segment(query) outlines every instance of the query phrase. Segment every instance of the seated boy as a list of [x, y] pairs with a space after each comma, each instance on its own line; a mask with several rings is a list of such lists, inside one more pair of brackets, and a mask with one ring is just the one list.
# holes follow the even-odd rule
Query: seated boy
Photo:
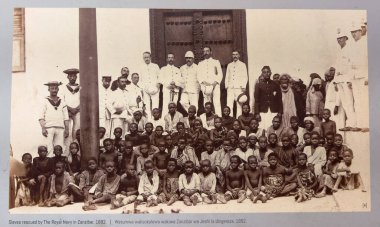
[[233, 129], [232, 125], [233, 125], [234, 120], [236, 120], [235, 118], [230, 116], [231, 109], [229, 108], [231, 107], [226, 106], [224, 108], [223, 106], [222, 119], [222, 126], [226, 128], [227, 130], [231, 130]]
[[216, 178], [215, 174], [211, 171], [211, 164], [210, 160], [206, 159], [201, 161], [201, 171], [198, 175], [200, 179], [200, 191], [203, 202], [207, 204], [213, 204], [217, 203], [216, 186]]
[[314, 171], [310, 169], [307, 165], [307, 161], [308, 157], [305, 153], [301, 153], [298, 157], [297, 174], [298, 189], [295, 198], [298, 203], [303, 201], [310, 200], [314, 195], [318, 185], [318, 180], [314, 173]]
[[241, 125], [242, 129], [247, 130], [249, 130], [249, 125], [251, 120], [254, 119], [255, 119], [255, 115], [252, 113], [250, 113], [250, 108], [249, 104], [243, 104], [242, 109], [242, 113], [239, 117], [238, 115], [238, 119]]
[[138, 195], [134, 205], [136, 207], [135, 208], [140, 204], [145, 201], [147, 202], [146, 206], [149, 207], [158, 205], [157, 197], [157, 193], [159, 188], [159, 178], [158, 173], [154, 168], [153, 161], [151, 160], [147, 160], [144, 164], [144, 168], [145, 170], [140, 178], [138, 190], [139, 195]]
[[122, 176], [121, 174], [119, 189], [115, 199], [111, 201], [111, 209], [115, 209], [132, 203], [137, 199], [138, 193], [139, 179], [137, 175], [136, 174], [136, 169], [134, 165], [128, 164], [126, 167], [126, 171]]
[[97, 161], [96, 158], [90, 158], [87, 163], [87, 168], [80, 175], [79, 188], [75, 185], [70, 184], [69, 186], [74, 195], [74, 199], [78, 201], [83, 199], [84, 200], [84, 204], [83, 209], [86, 210], [96, 209], [96, 206], [92, 205], [93, 206], [89, 206], [88, 201], [92, 200], [92, 195], [94, 195], [95, 191], [96, 188], [100, 178], [104, 175], [103, 171], [98, 169]]
[[155, 107], [152, 111], [152, 116], [150, 120], [148, 121], [152, 123], [154, 128], [156, 128], [158, 126], [164, 127], [165, 126], [165, 122], [163, 118], [161, 118], [161, 113], [160, 109], [156, 108]]
[[34, 179], [39, 190], [36, 194], [37, 196], [38, 202], [39, 206], [43, 206], [45, 202], [48, 198], [48, 188], [49, 190], [48, 180], [50, 177], [52, 173], [54, 168], [54, 164], [51, 158], [47, 157], [47, 152], [48, 154], [47, 147], [45, 146], [39, 146], [38, 149], [38, 154], [39, 156], [34, 158], [33, 160], [32, 171], [32, 175]]
[[[280, 150], [281, 146], [279, 145], [278, 136], [274, 133], [270, 133], [268, 136], [268, 149], [269, 149], [276, 153]], [[282, 140], [282, 137], [281, 138]]]
[[165, 138], [165, 136], [163, 134], [163, 126], [158, 125], [158, 127], [157, 125], [154, 132], [151, 136], [151, 137], [150, 141], [152, 145], [156, 146], [158, 145], [158, 141], [166, 139]]
[[360, 187], [362, 191], [362, 192], [366, 192], [366, 190], [362, 179], [360, 173], [360, 171], [357, 164], [352, 163], [353, 155], [353, 154], [352, 150], [348, 149], [348, 150], [343, 151], [342, 156], [343, 154], [343, 160], [338, 166], [336, 172], [337, 170], [338, 178], [336, 184], [338, 185], [342, 188], [348, 190], [352, 190]]
[[248, 164], [246, 170], [244, 171], [246, 186], [247, 190], [246, 195], [253, 203], [256, 203], [259, 199], [263, 203], [267, 202], [267, 197], [265, 193], [263, 192], [262, 181], [262, 175], [261, 170], [257, 168], [258, 166], [258, 162], [256, 157], [252, 155], [248, 157]]
[[242, 165], [246, 164], [247, 162], [247, 158], [252, 155], [253, 155], [253, 150], [249, 148], [248, 147], [247, 138], [244, 136], [240, 136], [238, 140], [238, 148], [232, 152], [232, 155], [236, 155], [240, 157], [241, 161], [243, 162]]
[[120, 182], [120, 176], [116, 174], [116, 163], [113, 161], [106, 161], [105, 166], [106, 174], [100, 177], [100, 178], [94, 193], [93, 200], [89, 200], [87, 204], [95, 206], [96, 203], [110, 203], [111, 201], [115, 196], [117, 192]]
[[184, 173], [179, 176], [179, 184], [180, 198], [183, 199], [185, 205], [189, 206], [193, 205], [197, 205], [198, 202], [201, 197], [199, 193], [200, 191], [200, 180], [199, 176], [195, 173], [194, 172], [194, 163], [191, 161], [186, 161], [184, 164]]
[[49, 200], [47, 201], [47, 205], [48, 207], [53, 206], [61, 207], [66, 205], [70, 203], [72, 199], [69, 194], [69, 185], [70, 183], [74, 183], [74, 179], [71, 177], [69, 173], [65, 171], [65, 163], [60, 161], [58, 161], [55, 165], [55, 169], [54, 174], [51, 175], [50, 180], [50, 191]]
[[118, 127], [114, 129], [114, 137], [113, 141], [115, 150], [118, 151], [119, 151], [119, 142], [122, 141], [122, 136], [123, 132], [122, 128]]
[[268, 156], [268, 161], [269, 165], [268, 167], [264, 167], [262, 173], [263, 184], [265, 188], [265, 193], [267, 193], [270, 198], [275, 197], [286, 195], [290, 192], [296, 189], [297, 185], [297, 183], [290, 183], [286, 184], [285, 177], [286, 175], [290, 175], [293, 171], [286, 169], [282, 166], [278, 164], [278, 158], [276, 153], [270, 153]]
[[171, 205], [178, 200], [179, 196], [178, 197], [179, 187], [179, 179], [180, 173], [177, 168], [177, 160], [172, 158], [171, 157], [168, 161], [166, 174], [164, 174], [163, 181], [162, 186], [163, 184], [163, 191], [159, 196], [160, 201], [163, 202], [169, 200], [167, 204], [169, 206]]
[[233, 155], [230, 159], [230, 169], [226, 171], [226, 184], [227, 190], [225, 194], [225, 198], [227, 202], [228, 201], [232, 199], [237, 199], [237, 202], [240, 203], [244, 201], [246, 197], [245, 188], [245, 177], [244, 172], [243, 170], [238, 168], [241, 163], [241, 159], [237, 155]]
[[15, 207], [24, 206], [31, 206], [36, 204], [32, 201], [33, 197], [33, 193], [31, 193], [33, 186], [36, 185], [36, 181], [32, 178], [32, 155], [29, 153], [24, 153], [22, 156], [22, 161], [24, 165], [25, 170], [25, 174], [17, 179], [17, 192], [15, 202]]

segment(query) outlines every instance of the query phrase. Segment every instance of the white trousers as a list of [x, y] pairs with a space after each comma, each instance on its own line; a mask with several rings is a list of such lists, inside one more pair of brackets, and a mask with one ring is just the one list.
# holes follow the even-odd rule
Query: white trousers
[[[64, 151], [65, 151], [64, 142], [64, 128], [52, 127], [46, 129], [48, 133], [47, 138], [46, 136], [46, 141], [48, 152], [48, 157], [52, 157], [54, 156], [53, 152], [54, 148], [55, 145], [59, 145], [62, 146], [63, 150]], [[68, 154], [64, 154], [62, 155], [66, 155]]]
[[353, 86], [354, 108], [356, 114], [357, 126], [361, 128], [369, 128], [369, 98], [368, 87], [365, 83], [366, 78], [362, 78], [360, 79], [355, 79], [352, 84]]
[[272, 121], [275, 116], [277, 116], [278, 113], [272, 113], [269, 108], [267, 113], [262, 113], [261, 111], [260, 115], [261, 117], [260, 128], [266, 129], [264, 130], [268, 131], [266, 130], [272, 125]]
[[80, 112], [79, 112], [73, 116], [69, 118], [69, 136], [66, 138], [64, 138], [64, 145], [63, 150], [64, 154], [68, 154], [69, 150], [70, 143], [76, 140], [76, 132], [79, 128], [80, 130]]
[[173, 92], [175, 93], [171, 94], [169, 89], [165, 88], [163, 88], [163, 99], [162, 112], [162, 116], [165, 116], [168, 112], [168, 104], [171, 102], [175, 102], [177, 104], [179, 96], [179, 93], [177, 92]]
[[147, 119], [148, 118], [149, 120], [152, 116], [152, 110], [155, 108], [159, 108], [159, 92], [153, 95], [150, 95], [144, 91], [144, 95], [143, 100], [146, 106]]
[[233, 111], [233, 106], [235, 101], [237, 104], [236, 116], [233, 116], [236, 118], [242, 114], [242, 105], [238, 102], [237, 101], [237, 97], [242, 93], [242, 89], [240, 88], [228, 88], [227, 91], [227, 106], [230, 107], [231, 111], [231, 113], [235, 113]]
[[204, 100], [204, 105], [207, 102], [212, 102], [214, 106], [215, 110], [215, 114], [219, 116], [223, 116], [220, 114], [222, 113], [220, 97], [220, 84], [216, 85], [214, 89], [212, 97], [211, 95], [205, 95], [203, 92]]
[[200, 92], [196, 93], [183, 92], [181, 96], [181, 98], [180, 102], [183, 107], [187, 112], [188, 110], [191, 105], [194, 105], [197, 109], [198, 111], [198, 103], [199, 97], [199, 93]]
[[349, 88], [347, 83], [339, 83], [338, 86], [338, 92], [342, 102], [342, 106], [347, 118], [345, 125], [348, 127], [356, 127], [356, 118], [354, 108], [353, 90], [350, 88]]

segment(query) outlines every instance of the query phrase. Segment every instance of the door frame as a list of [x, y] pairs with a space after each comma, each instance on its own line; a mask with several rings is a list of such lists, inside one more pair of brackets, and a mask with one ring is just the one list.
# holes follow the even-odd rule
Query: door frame
[[[161, 67], [166, 65], [165, 40], [165, 35], [164, 18], [165, 14], [170, 13], [193, 13], [199, 11], [203, 12], [218, 11], [232, 11], [232, 15], [233, 33], [234, 41], [233, 48], [240, 51], [241, 59], [248, 66], [247, 42], [246, 23], [246, 14], [245, 10], [221, 10], [199, 9], [149, 9], [150, 33], [150, 41], [152, 57], [152, 61], [156, 63]], [[214, 57], [218, 60], [218, 55]]]

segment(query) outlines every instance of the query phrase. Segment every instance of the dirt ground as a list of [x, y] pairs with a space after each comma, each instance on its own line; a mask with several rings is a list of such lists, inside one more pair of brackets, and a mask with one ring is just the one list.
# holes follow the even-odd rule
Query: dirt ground
[[[150, 213], [171, 213], [171, 210], [179, 210], [180, 213], [261, 213], [284, 212], [340, 212], [367, 211], [371, 211], [370, 174], [370, 162], [369, 133], [353, 132], [349, 132], [345, 135], [348, 146], [354, 151], [354, 157], [353, 161], [357, 162], [361, 168], [361, 173], [367, 192], [363, 192], [358, 189], [351, 191], [347, 191], [341, 190], [334, 194], [321, 198], [313, 198], [308, 201], [300, 203], [296, 203], [293, 197], [282, 197], [271, 200], [264, 204], [259, 201], [257, 204], [253, 204], [250, 200], [246, 199], [243, 203], [238, 204], [235, 200], [230, 201], [226, 204], [204, 204], [200, 203], [196, 206], [185, 206], [182, 201], [178, 201], [171, 206], [164, 204], [159, 204], [158, 206], [146, 208], [144, 204], [138, 206], [138, 209]], [[52, 214], [56, 213], [63, 214], [81, 214], [85, 213], [92, 214], [119, 214], [126, 210], [132, 210], [134, 206], [130, 205], [110, 211], [110, 205], [98, 205], [97, 210], [87, 211], [82, 210], [83, 203], [76, 203], [61, 207], [20, 207], [8, 210], [12, 214]]]

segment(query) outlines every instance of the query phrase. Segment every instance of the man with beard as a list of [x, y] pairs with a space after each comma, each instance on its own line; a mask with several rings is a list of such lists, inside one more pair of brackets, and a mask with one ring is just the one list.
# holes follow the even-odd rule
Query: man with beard
[[39, 116], [39, 122], [41, 126], [42, 131], [42, 135], [46, 138], [48, 152], [48, 156], [51, 157], [53, 156], [53, 147], [57, 145], [63, 146], [65, 137], [66, 139], [69, 135], [69, 118], [68, 113], [67, 106], [64, 100], [60, 99], [57, 95], [59, 90], [59, 87], [62, 83], [56, 81], [52, 81], [45, 84], [48, 88], [50, 95], [44, 99]]
[[[128, 68], [129, 67], [123, 67], [121, 70], [121, 76], [122, 78], [126, 78], [127, 80], [127, 85], [128, 85], [132, 82], [128, 80], [128, 77], [130, 72]], [[118, 79], [112, 82], [111, 89], [113, 91], [117, 90], [119, 86], [119, 77]]]
[[194, 62], [194, 53], [191, 51], [187, 51], [185, 55], [186, 63], [185, 65], [181, 66], [180, 70], [181, 72], [182, 77], [184, 81], [184, 88], [181, 95], [181, 99], [180, 102], [184, 109], [188, 110], [191, 105], [198, 107], [199, 93], [200, 87], [197, 75], [198, 66]]
[[220, 88], [220, 84], [223, 78], [223, 74], [220, 62], [212, 57], [212, 52], [211, 48], [207, 46], [203, 48], [204, 60], [198, 63], [198, 76], [202, 91], [204, 99], [204, 104], [207, 102], [211, 102], [214, 104], [215, 114], [221, 116], [222, 109], [221, 108], [220, 92], [221, 92]]
[[271, 124], [272, 119], [277, 115], [281, 119], [283, 111], [282, 98], [282, 93], [279, 84], [270, 79], [271, 74], [271, 70], [269, 66], [264, 66], [262, 69], [262, 74], [264, 81], [256, 84], [255, 89], [254, 95], [255, 101], [255, 107], [254, 105], [255, 112], [261, 119], [261, 125], [264, 129], [268, 128]]
[[108, 110], [108, 105], [110, 97], [111, 90], [110, 87], [111, 80], [111, 76], [103, 76], [102, 79], [102, 86], [100, 86], [99, 91], [99, 127], [104, 127], [106, 131], [105, 134], [105, 138], [109, 138], [110, 134], [110, 126], [111, 114], [109, 108]]
[[173, 103], [177, 104], [179, 98], [179, 94], [180, 88], [182, 88], [184, 85], [180, 70], [175, 66], [174, 65], [174, 54], [170, 53], [167, 56], [167, 65], [161, 68], [159, 76], [159, 80], [160, 82], [163, 86], [162, 91], [163, 95], [162, 110], [162, 114], [166, 114], [168, 111], [168, 104], [171, 102], [175, 102]]
[[[127, 129], [126, 120], [127, 118], [131, 117], [131, 113], [128, 112], [129, 107], [128, 103], [129, 97], [129, 92], [126, 90], [127, 80], [125, 77], [119, 77], [119, 88], [111, 93], [111, 96], [109, 105], [109, 109], [111, 113], [111, 128], [110, 132], [113, 132], [115, 128], [120, 127], [122, 130], [122, 136], [123, 138]], [[110, 136], [113, 137], [113, 135]]]
[[225, 81], [225, 86], [227, 90], [227, 106], [231, 108], [233, 114], [233, 105], [235, 101], [237, 104], [237, 108], [235, 118], [239, 117], [242, 113], [242, 103], [238, 102], [238, 96], [245, 92], [248, 80], [248, 76], [246, 64], [239, 60], [240, 56], [239, 52], [235, 50], [232, 53], [232, 57], [233, 61], [227, 65], [227, 69]]

